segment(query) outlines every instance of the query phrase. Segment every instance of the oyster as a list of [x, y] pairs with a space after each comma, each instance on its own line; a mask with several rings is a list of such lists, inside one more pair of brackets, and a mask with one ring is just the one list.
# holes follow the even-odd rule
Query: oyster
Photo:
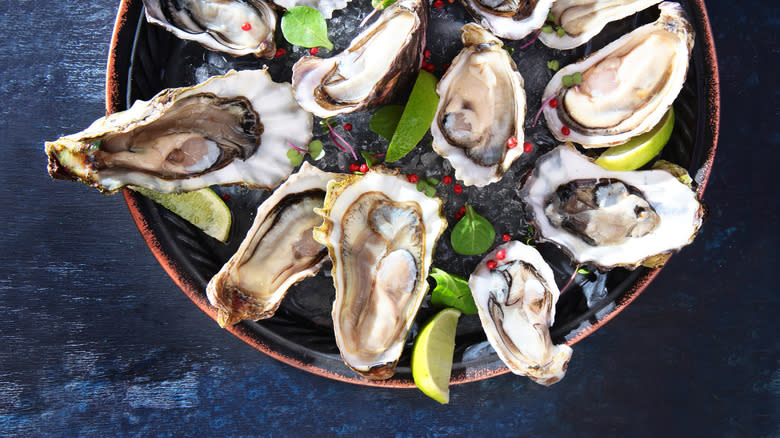
[[288, 144], [307, 145], [311, 137], [312, 116], [298, 107], [289, 84], [273, 82], [265, 69], [230, 72], [223, 76], [215, 76], [196, 86], [163, 90], [148, 101], [136, 101], [129, 110], [109, 115], [96, 121], [84, 131], [46, 143], [50, 175], [55, 178], [79, 181], [106, 193], [112, 193], [126, 185], [136, 185], [160, 192], [176, 192], [193, 190], [215, 184], [241, 184], [254, 188], [274, 188], [289, 176], [293, 169], [287, 157]]
[[327, 257], [327, 248], [312, 239], [312, 228], [322, 222], [321, 217], [314, 213], [314, 208], [322, 208], [328, 181], [338, 180], [341, 174], [323, 172], [305, 161], [300, 170], [281, 185], [259, 206], [252, 226], [238, 250], [208, 284], [207, 295], [211, 304], [219, 309], [218, 323], [222, 326], [229, 326], [246, 319], [257, 320], [272, 317], [288, 289], [300, 280], [316, 274]]
[[660, 2], [662, 0], [555, 0], [550, 12], [554, 18], [555, 24], [563, 28], [565, 32], [565, 36], [560, 36], [556, 33], [540, 33], [539, 38], [546, 46], [557, 49], [569, 49], [577, 47], [587, 42], [596, 35], [610, 22], [619, 20], [649, 7]]
[[570, 146], [562, 145], [538, 159], [535, 168], [522, 186], [520, 197], [526, 205], [530, 222], [536, 227], [537, 237], [557, 244], [577, 263], [591, 263], [603, 269], [621, 266], [632, 269], [659, 255], [671, 253], [692, 242], [702, 223], [704, 211], [694, 191], [669, 172], [662, 170], [624, 171], [609, 171], [596, 164]]
[[[690, 54], [694, 40], [694, 33], [679, 4], [664, 1], [660, 6], [661, 14], [657, 21], [640, 27], [579, 62], [564, 67], [555, 74], [546, 87], [542, 99], [544, 103], [555, 97], [559, 103], [555, 108], [546, 104], [543, 108], [548, 127], [558, 140], [576, 142], [586, 147], [603, 147], [622, 143], [653, 128], [667, 111], [679, 93], [685, 81]], [[577, 72], [581, 73], [583, 82], [576, 87], [568, 88], [563, 85], [563, 77]]]
[[318, 10], [326, 19], [330, 19], [334, 10], [342, 9], [346, 7], [350, 0], [272, 0], [275, 4], [289, 10], [293, 7], [300, 6], [307, 6]]
[[[567, 345], [553, 345], [548, 328], [554, 323], [555, 307], [559, 294], [552, 271], [536, 249], [516, 241], [511, 241], [488, 253], [469, 278], [469, 286], [477, 306], [480, 319], [488, 340], [502, 360], [513, 373], [527, 376], [536, 382], [545, 385], [551, 385], [564, 377], [567, 365], [573, 350]], [[495, 253], [503, 249], [506, 255], [503, 260], [498, 260]], [[497, 262], [496, 268], [491, 269], [486, 266], [489, 259]]]
[[276, 50], [273, 38], [276, 25], [276, 15], [272, 8], [262, 0], [143, 0], [145, 7], [147, 21], [163, 27], [181, 39], [196, 41], [207, 48], [237, 56], [252, 54], [259, 57], [272, 58]]
[[542, 27], [554, 0], [462, 0], [465, 7], [478, 23], [489, 30], [498, 37], [515, 40], [522, 39], [533, 31]]
[[384, 10], [379, 19], [359, 34], [343, 52], [330, 58], [307, 56], [294, 63], [292, 80], [296, 98], [303, 108], [322, 118], [357, 111], [383, 102], [390, 97], [391, 93], [413, 78], [422, 63], [428, 19], [428, 2], [421, 0], [401, 0]]
[[[468, 185], [483, 186], [499, 180], [511, 165], [523, 152], [522, 144], [524, 140], [523, 125], [526, 107], [523, 79], [507, 51], [502, 49], [503, 44], [488, 31], [473, 23], [468, 23], [461, 30], [461, 37], [465, 47], [452, 62], [451, 66], [436, 87], [440, 99], [431, 129], [434, 150], [452, 163], [456, 177]], [[513, 142], [514, 147], [509, 147], [508, 142]]]
[[428, 198], [403, 178], [380, 167], [375, 167], [365, 175], [350, 175], [343, 180], [329, 183], [324, 206], [318, 212], [324, 219], [323, 225], [314, 229], [314, 239], [327, 246], [333, 265], [332, 273], [336, 294], [332, 314], [336, 341], [345, 363], [357, 372], [370, 379], [386, 379], [392, 376], [404, 346], [407, 335], [428, 288], [427, 278], [437, 240], [448, 224], [442, 213], [442, 201], [437, 198]]

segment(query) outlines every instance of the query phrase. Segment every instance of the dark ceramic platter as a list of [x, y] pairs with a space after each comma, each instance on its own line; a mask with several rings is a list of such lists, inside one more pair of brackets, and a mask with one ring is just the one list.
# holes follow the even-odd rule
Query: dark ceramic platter
[[[290, 66], [308, 50], [288, 45], [277, 29], [276, 44], [288, 52], [284, 57], [265, 61], [249, 57], [236, 58], [207, 51], [195, 43], [184, 42], [145, 21], [141, 0], [121, 1], [109, 58], [107, 77], [107, 108], [109, 112], [123, 110], [137, 99], [148, 99], [162, 88], [193, 85], [206, 76], [224, 73], [228, 68], [245, 69], [267, 65], [275, 81], [290, 81]], [[409, 364], [409, 346], [420, 324], [437, 311], [426, 300], [418, 315], [394, 377], [386, 381], [369, 381], [352, 372], [340, 359], [333, 335], [330, 308], [334, 294], [331, 279], [324, 272], [293, 287], [274, 317], [258, 322], [246, 321], [227, 329], [257, 349], [288, 364], [330, 378], [366, 385], [405, 387], [413, 386]], [[217, 315], [205, 297], [205, 285], [237, 248], [253, 220], [256, 207], [268, 193], [233, 187], [214, 189], [226, 197], [234, 219], [230, 240], [225, 244], [211, 239], [184, 221], [129, 189], [123, 192], [134, 219], [149, 246], [163, 267], [194, 303], [213, 318]], [[481, 189], [467, 188], [462, 195], [455, 195], [449, 186], [439, 188], [451, 230], [453, 213], [467, 201], [493, 221], [499, 237], [505, 232], [520, 240], [528, 237], [525, 223], [515, 213], [491, 218], [498, 200], [514, 194], [519, 178], [532, 167], [536, 158], [557, 145], [542, 121], [535, 127], [529, 126], [540, 104], [541, 92], [552, 74], [545, 61], [558, 58], [562, 66], [573, 62], [636, 27], [658, 18], [656, 7], [611, 24], [588, 45], [568, 51], [549, 50], [538, 41], [522, 51], [518, 48], [528, 40], [506, 44], [516, 49], [512, 56], [524, 77], [527, 96], [526, 137], [535, 144], [534, 151], [517, 161], [501, 183]], [[714, 47], [702, 0], [683, 3], [697, 34], [687, 80], [674, 106], [677, 117], [673, 137], [660, 157], [686, 167], [694, 178], [696, 191], [702, 196], [714, 157], [719, 117], [719, 89]], [[555, 325], [550, 329], [555, 342], [577, 343], [617, 314], [643, 291], [661, 269], [640, 268], [634, 271], [616, 269], [606, 273], [579, 274], [558, 301]], [[459, 322], [451, 383], [463, 383], [509, 372], [487, 343], [476, 315], [464, 315]], [[444, 74], [440, 66], [451, 60], [461, 48], [458, 31], [463, 22], [471, 21], [459, 4], [446, 3], [443, 9], [432, 8], [428, 40], [436, 76]], [[346, 10], [336, 11], [329, 25], [335, 48], [330, 54], [321, 49], [318, 56], [331, 56], [344, 48], [356, 33], [355, 25], [369, 11], [362, 1], [354, 0]], [[440, 158], [431, 156], [428, 136], [414, 153], [398, 163], [404, 173], [426, 172], [435, 178], [452, 172]], [[456, 256], [449, 246], [449, 229], [439, 243], [433, 265], [466, 277], [480, 258]], [[387, 145], [367, 129], [370, 113], [338, 117], [338, 123], [353, 123], [352, 143], [363, 149], [381, 152]], [[552, 245], [537, 245], [554, 270], [559, 287], [566, 283], [575, 269], [567, 257]], [[330, 158], [318, 164], [330, 171], [344, 171], [351, 159], [325, 142]], [[396, 100], [404, 102], [403, 92]]]

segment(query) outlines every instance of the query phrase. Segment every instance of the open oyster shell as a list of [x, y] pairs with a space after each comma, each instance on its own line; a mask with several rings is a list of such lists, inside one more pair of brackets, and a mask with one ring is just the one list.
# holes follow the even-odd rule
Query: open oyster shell
[[674, 252], [692, 242], [702, 223], [704, 211], [694, 191], [665, 170], [613, 171], [606, 170], [570, 146], [562, 145], [538, 159], [535, 167], [520, 190], [520, 197], [525, 204], [530, 223], [534, 225], [538, 238], [558, 244], [576, 263], [590, 263], [602, 269], [621, 267], [632, 269], [657, 256]]
[[50, 175], [55, 178], [82, 182], [105, 193], [113, 193], [128, 184], [166, 193], [194, 190], [212, 185], [240, 184], [253, 188], [274, 188], [292, 173], [293, 167], [287, 158], [288, 144], [307, 145], [311, 137], [312, 115], [298, 107], [289, 84], [273, 82], [265, 69], [261, 70], [231, 71], [223, 76], [215, 76], [196, 86], [163, 90], [148, 101], [136, 101], [127, 111], [111, 114], [96, 121], [84, 131], [46, 143]]
[[[526, 109], [525, 93], [523, 87], [524, 81], [507, 51], [502, 49], [502, 42], [477, 24], [468, 23], [461, 30], [461, 37], [465, 47], [455, 58], [447, 72], [438, 84], [437, 89], [440, 99], [431, 128], [434, 150], [449, 161], [455, 170], [456, 177], [468, 185], [483, 186], [501, 179], [504, 173], [523, 152], [523, 126]], [[514, 147], [510, 149], [507, 142], [514, 139]]]
[[[477, 306], [480, 319], [488, 340], [502, 360], [513, 373], [527, 376], [536, 382], [545, 385], [550, 385], [562, 379], [573, 350], [567, 345], [554, 345], [548, 329], [554, 324], [555, 308], [559, 294], [552, 270], [535, 248], [513, 240], [500, 246], [486, 255], [469, 278], [469, 286]], [[495, 255], [500, 250], [505, 251], [505, 259], [499, 260]], [[492, 270], [486, 265], [491, 259], [498, 264]]]
[[294, 64], [292, 81], [296, 98], [303, 108], [322, 118], [353, 112], [384, 102], [397, 89], [412, 80], [422, 63], [428, 20], [428, 2], [421, 0], [400, 0], [384, 10], [380, 17], [354, 39], [346, 50], [330, 58], [321, 58], [307, 55]]
[[660, 2], [662, 0], [555, 0], [550, 12], [555, 19], [555, 24], [563, 28], [566, 33], [560, 37], [556, 32], [539, 34], [539, 38], [546, 46], [557, 49], [571, 49], [584, 44], [600, 32], [610, 22], [619, 20], [649, 7]]
[[[657, 21], [640, 27], [613, 42], [579, 62], [564, 67], [555, 74], [544, 90], [542, 102], [555, 98], [559, 103], [555, 108], [545, 104], [543, 110], [549, 129], [558, 140], [576, 142], [586, 147], [604, 147], [622, 143], [653, 128], [668, 110], [679, 93], [685, 80], [690, 56], [694, 41], [694, 33], [679, 3], [664, 2], [660, 5], [661, 15]], [[575, 87], [568, 88], [563, 85], [563, 77], [577, 72], [582, 74], [582, 83]]]
[[207, 285], [207, 295], [211, 304], [219, 309], [218, 322], [223, 327], [235, 324], [245, 319], [259, 320], [273, 316], [289, 288], [303, 279], [316, 274], [327, 257], [327, 248], [312, 239], [312, 229], [323, 221], [313, 210], [322, 207], [328, 182], [341, 179], [342, 174], [324, 172], [304, 161], [299, 171], [293, 175], [259, 206], [252, 226], [237, 251]]
[[522, 39], [533, 31], [542, 27], [554, 0], [461, 0], [464, 6], [477, 22], [497, 36], [508, 39], [517, 40]]
[[143, 0], [145, 7], [147, 21], [163, 27], [181, 39], [195, 41], [209, 49], [237, 56], [252, 54], [259, 57], [273, 58], [276, 48], [273, 38], [276, 25], [276, 15], [273, 9], [262, 0]]
[[392, 376], [404, 346], [407, 335], [428, 288], [427, 278], [437, 240], [447, 226], [440, 199], [426, 197], [404, 178], [381, 167], [375, 167], [365, 175], [351, 175], [342, 180], [329, 183], [324, 206], [318, 212], [324, 219], [323, 224], [314, 230], [314, 239], [326, 246], [333, 264], [332, 275], [336, 292], [332, 314], [336, 343], [346, 364], [360, 374], [370, 379], [386, 379]]

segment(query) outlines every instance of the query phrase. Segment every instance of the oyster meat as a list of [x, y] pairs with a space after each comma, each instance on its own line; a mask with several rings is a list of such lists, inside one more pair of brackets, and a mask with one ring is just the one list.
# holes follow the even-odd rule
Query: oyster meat
[[237, 56], [252, 54], [258, 57], [272, 58], [276, 50], [273, 38], [276, 25], [276, 15], [272, 8], [262, 0], [143, 0], [145, 7], [147, 21], [163, 27], [181, 39], [195, 41], [209, 49]]
[[669, 172], [661, 170], [623, 171], [608, 171], [569, 146], [562, 145], [537, 160], [536, 166], [521, 188], [520, 197], [526, 205], [530, 223], [535, 226], [537, 237], [557, 244], [577, 263], [591, 263], [602, 269], [621, 267], [632, 269], [659, 255], [671, 253], [690, 243], [698, 232], [703, 220], [703, 208], [694, 191]]
[[546, 19], [554, 0], [461, 0], [464, 6], [479, 24], [488, 29], [494, 34], [499, 37], [514, 40], [522, 39], [533, 31], [542, 27]]
[[550, 11], [556, 25], [564, 29], [566, 35], [560, 36], [555, 32], [539, 34], [539, 38], [546, 46], [557, 49], [569, 49], [577, 47], [587, 42], [596, 35], [610, 22], [619, 20], [649, 7], [660, 2], [662, 0], [556, 0]]
[[[527, 376], [536, 382], [545, 385], [551, 385], [563, 378], [573, 349], [566, 345], [554, 345], [550, 336], [549, 328], [554, 322], [555, 308], [559, 295], [552, 270], [535, 248], [512, 240], [488, 253], [469, 278], [469, 286], [477, 306], [480, 319], [488, 340], [500, 358], [513, 373]], [[499, 250], [505, 251], [505, 256], [501, 261], [495, 256]], [[497, 265], [492, 269], [487, 266], [489, 260], [496, 261]]]
[[314, 239], [327, 246], [333, 265], [332, 273], [336, 294], [332, 314], [336, 341], [342, 357], [348, 366], [369, 379], [387, 379], [394, 374], [395, 366], [402, 352], [407, 335], [428, 288], [427, 278], [437, 240], [447, 226], [440, 199], [426, 197], [404, 178], [381, 167], [374, 167], [365, 175], [351, 175], [342, 180], [329, 183], [324, 206], [318, 212], [324, 220], [321, 226], [314, 229]]
[[303, 108], [322, 118], [353, 112], [384, 102], [395, 91], [409, 82], [419, 70], [423, 57], [428, 19], [428, 2], [421, 0], [401, 0], [384, 10], [380, 17], [354, 39], [346, 50], [330, 58], [321, 58], [307, 55], [294, 64], [292, 81], [296, 98]]
[[223, 76], [215, 76], [196, 86], [163, 90], [148, 101], [136, 101], [129, 110], [109, 115], [96, 121], [84, 131], [46, 143], [50, 175], [55, 178], [80, 181], [105, 193], [112, 193], [127, 185], [134, 185], [165, 193], [194, 190], [212, 185], [241, 184], [254, 188], [274, 188], [292, 173], [293, 167], [287, 157], [288, 143], [308, 146], [312, 128], [312, 116], [297, 105], [289, 84], [273, 82], [265, 69], [261, 70], [231, 71]]
[[449, 161], [455, 170], [456, 177], [468, 185], [483, 186], [501, 179], [504, 173], [523, 152], [524, 133], [522, 129], [526, 110], [525, 93], [523, 87], [523, 79], [501, 41], [477, 24], [468, 23], [461, 30], [461, 37], [465, 47], [456, 57], [436, 88], [440, 98], [431, 129], [434, 150]]
[[259, 206], [252, 226], [237, 251], [207, 285], [207, 295], [211, 304], [219, 309], [218, 323], [223, 327], [235, 324], [245, 319], [259, 320], [273, 316], [289, 288], [301, 280], [316, 274], [327, 257], [327, 248], [312, 239], [312, 229], [323, 221], [313, 210], [322, 207], [328, 182], [340, 178], [341, 174], [324, 172], [304, 161], [299, 171], [293, 175]]
[[[579, 62], [564, 67], [555, 74], [546, 87], [542, 99], [545, 103], [554, 98], [560, 103], [556, 106], [544, 105], [543, 111], [549, 129], [558, 140], [576, 142], [586, 147], [604, 147], [622, 143], [653, 128], [668, 110], [679, 93], [685, 80], [690, 56], [694, 40], [694, 33], [679, 3], [665, 2], [659, 5], [661, 13], [657, 21], [640, 27], [613, 42]], [[563, 77], [579, 72], [582, 76], [582, 83], [575, 87], [568, 88], [563, 85]]]

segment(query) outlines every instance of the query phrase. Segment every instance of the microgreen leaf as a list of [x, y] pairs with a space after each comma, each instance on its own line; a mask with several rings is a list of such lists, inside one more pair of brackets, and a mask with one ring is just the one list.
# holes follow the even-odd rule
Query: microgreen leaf
[[547, 21], [551, 22], [555, 22], [555, 18], [556, 19], [553, 13], [549, 11], [546, 22]]
[[440, 269], [434, 267], [431, 271], [430, 275], [436, 281], [436, 285], [431, 294], [431, 303], [436, 306], [441, 307], [452, 307], [456, 308], [465, 314], [477, 314], [478, 311], [466, 279], [449, 273]]
[[405, 108], [389, 145], [385, 159], [386, 162], [393, 162], [402, 158], [412, 150], [420, 141], [430, 127], [434, 117], [439, 100], [436, 90], [437, 81], [436, 77], [426, 71], [420, 70]]
[[294, 149], [289, 149], [286, 154], [290, 162], [290, 163], [293, 167], [297, 166], [301, 164], [303, 160], [303, 154], [302, 154]]
[[541, 27], [542, 32], [547, 33], [549, 33], [548, 34], [553, 32], [553, 28], [552, 26], [548, 24]]
[[558, 26], [556, 26], [555, 30], [558, 36], [561, 37], [565, 36], [566, 32], [565, 31], [562, 27]]
[[377, 7], [381, 10], [395, 3], [397, 1], [395, 0], [372, 0], [372, 7], [377, 8]]
[[424, 194], [428, 197], [433, 197], [436, 195], [436, 191], [435, 187], [428, 185], [427, 185], [425, 191], [424, 189]]
[[361, 151], [361, 155], [369, 168], [377, 164], [381, 163], [382, 159], [380, 158], [385, 154], [377, 154], [366, 151]]
[[584, 268], [579, 268], [577, 271], [577, 273], [584, 275], [590, 274], [590, 271]]
[[372, 117], [369, 124], [370, 130], [375, 133], [390, 141], [392, 138], [402, 114], [404, 110], [403, 106], [399, 105], [386, 105], [379, 109]]
[[309, 144], [308, 151], [311, 156], [315, 161], [321, 159], [325, 154], [322, 142], [319, 140], [314, 140]]
[[426, 182], [431, 185], [434, 186], [438, 185], [440, 181], [438, 179], [432, 178], [426, 178]]
[[560, 66], [560, 64], [558, 60], [551, 60], [547, 62], [547, 67], [554, 72], [559, 70]]
[[332, 117], [320, 120], [319, 124], [320, 128], [322, 134], [327, 134], [329, 133], [331, 129], [329, 126], [333, 121]]
[[576, 72], [572, 74], [572, 80], [575, 85], [578, 85], [582, 83], [582, 76], [581, 72]]
[[332, 51], [333, 45], [328, 38], [327, 31], [327, 24], [321, 13], [316, 9], [306, 6], [296, 6], [288, 10], [281, 19], [281, 27], [283, 35], [288, 42], [298, 46], [310, 48], [320, 46]]
[[476, 255], [481, 254], [488, 250], [493, 243], [495, 236], [495, 230], [491, 223], [483, 217], [477, 214], [471, 206], [467, 204], [465, 215], [456, 225], [453, 229], [451, 235], [451, 243], [453, 248], [456, 253], [464, 255]]
[[572, 79], [571, 75], [564, 75], [561, 80], [563, 86], [568, 88], [574, 85], [573, 79]]
[[509, 46], [503, 45], [502, 48], [507, 51], [510, 55], [513, 54], [515, 49], [514, 48]]

